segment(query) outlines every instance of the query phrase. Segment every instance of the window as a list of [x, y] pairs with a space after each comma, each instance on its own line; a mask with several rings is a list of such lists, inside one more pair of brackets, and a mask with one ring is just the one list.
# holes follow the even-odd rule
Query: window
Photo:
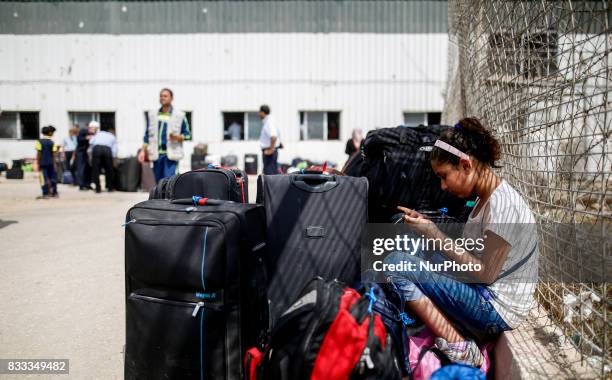
[[556, 58], [558, 54], [558, 33], [554, 31], [544, 31], [540, 32], [533, 32], [524, 34], [522, 38], [522, 47], [525, 58], [523, 62], [524, 66], [522, 73], [528, 78], [547, 76], [554, 72], [558, 72], [558, 66]]
[[[185, 141], [189, 141], [193, 140], [194, 130], [193, 132], [192, 117], [192, 111], [183, 111], [187, 120], [187, 122], [189, 126], [190, 134], [189, 138], [185, 138]], [[143, 112], [145, 123], [145, 127], [148, 121], [148, 112], [150, 111], [145, 111]]]
[[340, 135], [340, 112], [322, 111], [299, 111], [300, 127], [300, 140], [338, 140]]
[[490, 34], [488, 40], [489, 49], [487, 59], [487, 63], [490, 75], [505, 75], [511, 78], [515, 77], [521, 71], [520, 44], [520, 36], [507, 31]]
[[420, 125], [436, 125], [440, 124], [441, 116], [441, 112], [422, 112], [420, 113], [404, 112], [403, 117], [404, 115], [404, 125], [407, 126], [414, 127]]
[[96, 121], [100, 123], [101, 129], [109, 130], [110, 128], [115, 129], [115, 112], [69, 112], [69, 120], [72, 125], [77, 124], [81, 128], [87, 127], [91, 121]]
[[0, 114], [0, 138], [34, 140], [39, 138], [39, 131], [40, 127], [39, 122], [39, 112], [25, 112], [3, 111]]
[[558, 53], [558, 33], [552, 29], [544, 31], [527, 31], [522, 33], [500, 32], [491, 34], [488, 38], [488, 54], [487, 58], [490, 75], [500, 76], [505, 75], [513, 78], [520, 74], [523, 78], [530, 78], [546, 76], [558, 71], [557, 57]]
[[259, 139], [262, 126], [262, 122], [257, 112], [223, 112], [224, 140], [231, 140], [235, 141], [246, 140], [257, 140]]

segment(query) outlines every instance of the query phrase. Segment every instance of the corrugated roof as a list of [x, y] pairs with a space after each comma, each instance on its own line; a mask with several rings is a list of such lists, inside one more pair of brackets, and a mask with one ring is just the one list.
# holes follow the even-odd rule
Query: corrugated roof
[[146, 1], [4, 2], [0, 3], [0, 34], [53, 34], [76, 33], [134, 34], [175, 33], [447, 33], [447, 1], [332, 1], [172, 1], [168, 2]]

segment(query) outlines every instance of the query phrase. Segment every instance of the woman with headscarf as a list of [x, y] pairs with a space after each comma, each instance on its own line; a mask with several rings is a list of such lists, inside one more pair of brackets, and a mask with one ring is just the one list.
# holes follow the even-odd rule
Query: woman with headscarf
[[354, 153], [360, 150], [361, 141], [363, 140], [363, 133], [361, 129], [357, 128], [355, 128], [352, 132], [352, 138], [348, 140], [346, 145], [345, 152], [349, 157], [353, 155], [353, 153]]

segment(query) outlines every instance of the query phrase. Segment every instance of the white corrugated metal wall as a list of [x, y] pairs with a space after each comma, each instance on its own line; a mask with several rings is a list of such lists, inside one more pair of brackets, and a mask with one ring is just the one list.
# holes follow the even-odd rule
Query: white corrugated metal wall
[[[141, 144], [144, 127], [143, 111], [157, 106], [159, 89], [167, 86], [175, 91], [175, 106], [192, 112], [194, 141], [186, 144], [187, 154], [197, 142], [209, 143], [210, 153], [218, 155], [260, 152], [257, 141], [223, 142], [223, 111], [256, 111], [261, 103], [269, 104], [286, 148], [280, 152], [280, 160], [286, 162], [297, 156], [319, 161], [328, 160], [341, 164], [345, 161], [344, 146], [353, 128], [367, 129], [397, 125], [403, 122], [403, 112], [438, 112], [442, 110], [447, 47], [445, 2], [361, 1], [240, 1], [114, 2], [95, 1], [91, 2], [0, 2], [0, 109], [8, 111], [40, 111], [40, 125], [52, 124], [59, 128], [55, 138], [58, 142], [67, 134], [69, 111], [114, 111], [121, 156], [132, 155]], [[340, 111], [340, 141], [299, 141], [299, 111]], [[33, 156], [33, 141], [0, 139], [0, 161]], [[181, 170], [189, 169], [189, 160], [183, 160]]]
[[[57, 140], [65, 135], [68, 125], [68, 111], [115, 111], [121, 157], [132, 154], [140, 145], [144, 128], [143, 111], [157, 106], [159, 89], [167, 85], [175, 91], [175, 106], [193, 111], [194, 142], [207, 142], [213, 154], [258, 152], [257, 142], [223, 142], [222, 111], [254, 111], [263, 103], [269, 103], [286, 147], [281, 153], [280, 161], [290, 161], [295, 155], [315, 160], [330, 160], [341, 164], [344, 160], [344, 143], [350, 136], [352, 128], [368, 129], [401, 124], [404, 111], [440, 111], [443, 105], [442, 92], [445, 77], [447, 36], [443, 34], [273, 34], [94, 35], [50, 35], [0, 36], [0, 87], [0, 106], [5, 110], [40, 110], [40, 125], [53, 124], [58, 127]], [[299, 141], [299, 110], [341, 110], [340, 141]], [[0, 160], [32, 155], [32, 142], [2, 140], [0, 144]]]

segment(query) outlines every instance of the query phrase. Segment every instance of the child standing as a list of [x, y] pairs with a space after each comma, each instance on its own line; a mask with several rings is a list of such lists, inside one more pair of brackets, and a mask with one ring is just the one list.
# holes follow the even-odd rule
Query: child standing
[[50, 197], [58, 198], [55, 168], [55, 156], [58, 149], [58, 146], [53, 142], [52, 137], [55, 131], [54, 126], [46, 126], [41, 129], [42, 134], [42, 138], [35, 142], [35, 146], [37, 153], [37, 161], [39, 166], [40, 180], [42, 191], [42, 196], [37, 197], [37, 199], [46, 199]]

